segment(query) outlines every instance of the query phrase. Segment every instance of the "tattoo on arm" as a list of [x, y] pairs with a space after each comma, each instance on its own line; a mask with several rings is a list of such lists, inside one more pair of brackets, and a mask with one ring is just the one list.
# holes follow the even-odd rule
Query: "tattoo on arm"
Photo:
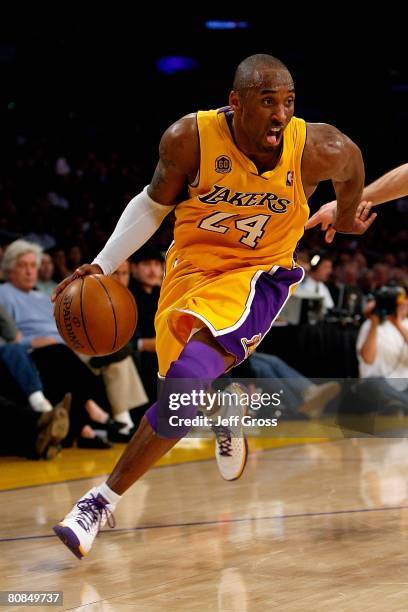
[[195, 175], [193, 171], [199, 164], [198, 136], [196, 132], [196, 121], [195, 116], [181, 119], [168, 129], [161, 138], [159, 149], [159, 160], [149, 187], [149, 196], [163, 204], [173, 204], [177, 202], [184, 191], [190, 176]]
[[168, 170], [175, 167], [176, 163], [172, 160], [168, 159], [160, 159], [160, 160], [156, 168], [150, 184], [152, 189], [155, 190], [169, 181]]

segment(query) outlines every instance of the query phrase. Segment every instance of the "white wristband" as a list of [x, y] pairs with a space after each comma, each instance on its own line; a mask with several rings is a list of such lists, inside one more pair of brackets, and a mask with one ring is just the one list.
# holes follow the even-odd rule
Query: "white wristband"
[[108, 275], [113, 273], [116, 269], [148, 240], [160, 226], [163, 220], [175, 206], [163, 205], [152, 200], [147, 192], [147, 186], [143, 191], [132, 199], [125, 208], [112, 234], [108, 240], [105, 246], [92, 263], [100, 266], [104, 274]]

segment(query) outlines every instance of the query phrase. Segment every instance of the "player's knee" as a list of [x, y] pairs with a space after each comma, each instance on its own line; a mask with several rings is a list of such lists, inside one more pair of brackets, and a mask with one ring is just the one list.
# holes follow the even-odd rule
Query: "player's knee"
[[225, 371], [225, 363], [222, 355], [211, 347], [199, 341], [192, 340], [185, 346], [178, 359], [172, 363], [162, 384], [157, 404], [149, 411], [148, 418], [151, 417], [151, 423], [156, 432], [165, 437], [175, 437], [180, 438], [187, 434], [191, 426], [191, 421], [196, 415], [200, 406], [197, 398], [200, 397], [200, 391]]
[[[197, 331], [193, 336], [191, 341], [195, 342], [199, 342], [206, 346], [206, 348], [212, 349], [224, 362], [224, 371], [231, 367], [235, 362], [235, 357], [226, 351], [212, 334], [208, 328], [204, 327]], [[187, 343], [186, 347], [189, 345]]]

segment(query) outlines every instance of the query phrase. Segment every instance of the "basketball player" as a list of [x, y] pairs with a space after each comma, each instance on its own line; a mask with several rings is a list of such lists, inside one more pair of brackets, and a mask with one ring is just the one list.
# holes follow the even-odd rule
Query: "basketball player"
[[[349, 138], [330, 125], [310, 124], [294, 116], [295, 89], [292, 77], [280, 60], [268, 55], [254, 55], [244, 60], [237, 68], [228, 107], [186, 115], [165, 131], [160, 143], [160, 158], [150, 185], [128, 204], [107, 244], [91, 265], [84, 265], [59, 285], [56, 294], [77, 276], [95, 273], [110, 274], [157, 230], [166, 215], [175, 208], [174, 241], [167, 254], [166, 271], [156, 318], [157, 348], [160, 376], [165, 377], [164, 389], [159, 399], [147, 412], [134, 436], [107, 481], [86, 493], [54, 531], [79, 559], [88, 553], [99, 530], [107, 522], [114, 526], [112, 513], [124, 492], [137, 480], [189, 430], [180, 426], [173, 434], [168, 422], [170, 393], [181, 392], [185, 379], [214, 379], [246, 358], [262, 340], [295, 287], [303, 279], [304, 271], [295, 262], [297, 245], [303, 233], [309, 212], [307, 201], [320, 181], [331, 179], [337, 196], [337, 213], [333, 227], [341, 233], [362, 233], [372, 222], [372, 217], [364, 221], [354, 218], [364, 184], [364, 169], [360, 150]], [[224, 478], [231, 480], [239, 477], [245, 465], [247, 451], [244, 438], [227, 436], [218, 439], [217, 450], [218, 465]], [[192, 405], [179, 408], [178, 417], [192, 417], [197, 409]]]
[[[369, 216], [372, 207], [393, 200], [404, 197], [408, 195], [408, 164], [403, 164], [387, 173], [363, 189], [362, 200], [357, 208], [356, 219], [365, 222]], [[326, 242], [332, 242], [336, 231], [332, 226], [333, 222], [336, 216], [337, 206], [337, 201], [332, 201], [322, 206], [308, 221], [306, 225], [306, 230], [321, 224], [321, 230], [326, 231], [325, 238]], [[378, 214], [374, 213], [370, 216], [375, 218]]]

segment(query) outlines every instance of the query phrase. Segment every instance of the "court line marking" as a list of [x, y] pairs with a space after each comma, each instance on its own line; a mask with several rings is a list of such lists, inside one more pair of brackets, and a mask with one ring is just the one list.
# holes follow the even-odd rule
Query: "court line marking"
[[[109, 476], [109, 473], [102, 473], [94, 475], [64, 480], [59, 480], [54, 482], [40, 483], [29, 485], [25, 485], [18, 487], [13, 487], [5, 489], [0, 489], [0, 494], [3, 493], [48, 486], [55, 485], [59, 485], [95, 479]], [[151, 470], [195, 464], [212, 461], [215, 461], [215, 456], [210, 457], [190, 460], [189, 458], [182, 461], [163, 465], [156, 465], [152, 466]], [[268, 453], [272, 451], [282, 450], [290, 448], [299, 448], [305, 445], [296, 443], [294, 444], [289, 444], [282, 447], [265, 448], [261, 448], [251, 451], [249, 455], [249, 461], [254, 456], [258, 456], [264, 453]]]
[[[91, 480], [98, 478], [108, 477], [111, 474], [109, 472], [94, 475], [60, 481], [41, 483], [5, 489], [0, 489], [0, 494], [2, 493], [19, 491], [27, 489], [50, 486], [53, 485], [60, 485], [83, 481], [86, 480]], [[163, 469], [164, 468], [175, 467], [211, 461], [215, 461], [215, 457], [192, 460], [188, 460], [177, 463], [171, 463], [163, 465], [154, 465], [149, 470]], [[265, 452], [270, 450], [275, 450], [273, 449], [265, 449]], [[262, 448], [259, 452], [264, 452]]]
[[[257, 461], [261, 460], [264, 461], [277, 461], [296, 462], [300, 462], [309, 461], [316, 462], [333, 463], [353, 462], [366, 463], [383, 463], [382, 459], [374, 460], [376, 459], [356, 458], [328, 458], [320, 457], [322, 458], [310, 457], [288, 458], [280, 458], [268, 457], [258, 457]], [[387, 466], [393, 464], [387, 462]], [[394, 463], [398, 463], [397, 459]]]
[[[299, 445], [295, 444], [282, 447], [278, 447], [274, 448], [253, 450], [248, 457], [249, 462], [256, 456], [257, 460], [268, 461], [293, 462], [303, 462], [308, 461], [317, 462], [321, 461], [325, 463], [331, 462], [335, 463], [350, 462], [362, 462], [375, 463], [382, 462], [382, 460], [355, 458], [330, 458], [302, 457], [296, 458], [274, 457], [267, 457], [266, 454], [273, 451], [284, 450], [288, 448], [299, 448], [305, 445]], [[94, 475], [60, 481], [27, 485], [5, 489], [0, 489], [0, 494], [10, 492], [41, 487], [55, 486], [60, 485], [106, 477], [110, 475], [108, 472]], [[214, 457], [200, 459], [183, 461], [179, 463], [171, 463], [164, 465], [153, 466], [153, 470], [200, 463], [214, 461]]]
[[[145, 531], [159, 529], [218, 525], [271, 520], [281, 520], [303, 518], [308, 518], [372, 512], [393, 511], [408, 509], [408, 505], [394, 506], [374, 508], [365, 508], [338, 510], [325, 512], [313, 512], [254, 517], [241, 517], [229, 519], [190, 522], [163, 524], [149, 525], [126, 528], [103, 530], [99, 533], [104, 534], [127, 533], [135, 531]], [[5, 542], [37, 540], [52, 538], [57, 538], [56, 534], [43, 534], [45, 535], [22, 536], [11, 538], [0, 538], [0, 543]]]

